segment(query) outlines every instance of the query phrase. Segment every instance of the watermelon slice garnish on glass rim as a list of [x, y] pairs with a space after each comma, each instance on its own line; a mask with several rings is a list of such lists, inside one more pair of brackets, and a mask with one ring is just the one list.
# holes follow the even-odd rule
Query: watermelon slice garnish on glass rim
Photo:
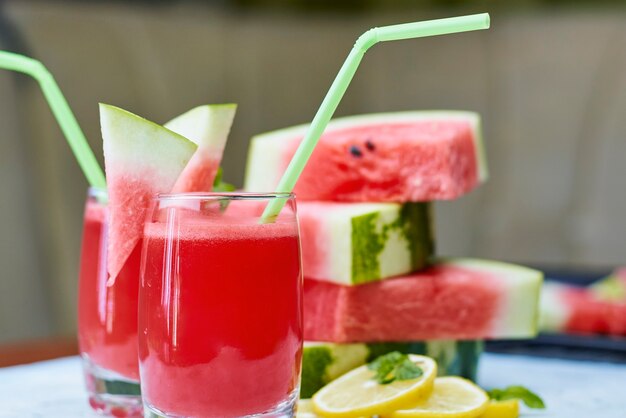
[[143, 225], [150, 201], [154, 195], [170, 191], [179, 176], [197, 148], [193, 142], [159, 125], [117, 107], [100, 103], [100, 114], [109, 201], [108, 246], [107, 266], [110, 279], [115, 279], [129, 256], [140, 240], [143, 232]]
[[109, 199], [108, 271], [112, 281], [116, 278], [130, 254], [141, 239], [145, 219], [150, 201], [156, 194], [172, 192], [210, 191], [215, 180], [222, 185], [219, 167], [225, 143], [236, 109], [235, 104], [199, 106], [167, 123], [167, 128], [116, 107], [101, 103], [100, 110]]
[[219, 104], [215, 105], [205, 105], [194, 108], [170, 121], [163, 126], [189, 139], [198, 145], [197, 150], [175, 183], [172, 192], [204, 192], [211, 191], [217, 176], [224, 149], [233, 121], [237, 107], [237, 104]]

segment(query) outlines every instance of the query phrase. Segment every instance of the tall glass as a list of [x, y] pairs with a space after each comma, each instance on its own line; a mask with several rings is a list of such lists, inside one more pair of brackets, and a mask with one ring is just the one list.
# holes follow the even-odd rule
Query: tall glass
[[79, 345], [90, 404], [97, 411], [119, 417], [139, 416], [143, 408], [140, 397], [137, 346], [137, 309], [141, 248], [139, 244], [127, 261], [119, 276], [113, 282], [109, 279], [106, 267], [107, 243], [107, 222], [106, 191], [92, 188], [89, 191], [85, 209], [79, 279], [78, 320]]
[[[145, 225], [139, 303], [139, 352], [142, 389], [146, 417], [292, 417], [298, 395], [303, 334], [302, 325], [302, 280], [300, 246], [295, 200], [291, 194], [162, 194], [155, 199]], [[264, 207], [273, 199], [284, 199], [288, 202], [275, 223], [263, 224], [259, 222]]]

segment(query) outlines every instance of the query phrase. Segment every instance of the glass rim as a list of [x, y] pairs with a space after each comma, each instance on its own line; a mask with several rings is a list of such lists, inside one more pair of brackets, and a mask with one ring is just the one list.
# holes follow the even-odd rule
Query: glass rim
[[[185, 199], [202, 200], [250, 200], [289, 199], [294, 199], [296, 195], [292, 192], [182, 192], [178, 193], [159, 193], [152, 197], [152, 200], [181, 200]], [[89, 197], [101, 198], [108, 199], [108, 190], [105, 188], [90, 186], [87, 189]]]
[[176, 200], [259, 200], [286, 199], [290, 200], [295, 198], [295, 194], [290, 192], [207, 192], [184, 192], [180, 193], [160, 193], [153, 197], [153, 201]]
[[94, 186], [89, 186], [87, 189], [87, 193], [88, 197], [95, 198], [101, 201], [107, 201], [108, 199], [108, 191], [106, 188], [102, 188]]

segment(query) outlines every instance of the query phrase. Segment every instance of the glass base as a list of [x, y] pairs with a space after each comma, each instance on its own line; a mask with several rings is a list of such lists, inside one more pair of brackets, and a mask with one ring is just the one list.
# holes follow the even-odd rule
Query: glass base
[[83, 355], [82, 361], [84, 374], [89, 398], [89, 403], [93, 410], [102, 415], [116, 417], [120, 418], [141, 417], [143, 409], [139, 382], [124, 377], [116, 373], [102, 368], [91, 362], [87, 356]]
[[[297, 401], [299, 397], [299, 389], [293, 390], [286, 400], [280, 403], [270, 410], [255, 414], [247, 415], [235, 418], [291, 418], [295, 417]], [[200, 418], [198, 417], [194, 417], [179, 415], [168, 414], [159, 410], [148, 403], [144, 403], [144, 418]], [[204, 416], [201, 418], [210, 418]]]

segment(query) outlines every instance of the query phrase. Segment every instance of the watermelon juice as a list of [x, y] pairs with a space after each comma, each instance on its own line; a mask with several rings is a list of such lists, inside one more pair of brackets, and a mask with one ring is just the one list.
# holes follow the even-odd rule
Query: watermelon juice
[[[94, 409], [108, 413], [112, 412], [120, 416], [132, 415], [142, 409], [139, 394], [137, 344], [137, 308], [141, 246], [137, 246], [115, 281], [110, 282], [106, 269], [106, 225], [107, 207], [98, 201], [96, 190], [91, 190], [85, 208], [79, 278], [78, 323], [78, 338], [91, 405]], [[99, 192], [102, 196], [106, 196], [106, 192]]]
[[148, 416], [237, 417], [259, 414], [263, 416], [292, 416], [299, 384], [302, 343], [302, 279], [299, 238], [293, 198], [275, 223], [259, 224], [260, 213], [270, 197], [243, 195], [243, 200], [231, 200], [232, 196], [181, 194], [160, 197], [145, 228], [139, 306], [139, 352], [143, 399]]

